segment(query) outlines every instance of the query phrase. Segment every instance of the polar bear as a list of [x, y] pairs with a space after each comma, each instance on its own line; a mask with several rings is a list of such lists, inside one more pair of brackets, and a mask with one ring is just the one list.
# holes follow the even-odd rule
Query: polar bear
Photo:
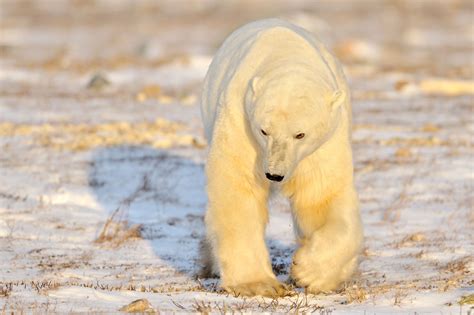
[[351, 145], [350, 141], [351, 113], [349, 90], [340, 65], [321, 43], [304, 29], [278, 19], [267, 19], [250, 23], [233, 32], [221, 46], [211, 64], [204, 82], [201, 104], [201, 112], [206, 135], [210, 145], [206, 167], [208, 203], [205, 219], [207, 234], [202, 250], [204, 276], [214, 273], [220, 275], [222, 287], [229, 292], [245, 296], [261, 295], [274, 297], [288, 294], [287, 286], [279, 281], [273, 272], [265, 242], [265, 227], [268, 221], [267, 201], [270, 191], [278, 190], [289, 198], [298, 244], [291, 268], [291, 276], [296, 285], [304, 287], [311, 293], [325, 292], [335, 289], [352, 275], [357, 266], [357, 258], [363, 239], [357, 196], [354, 185]]

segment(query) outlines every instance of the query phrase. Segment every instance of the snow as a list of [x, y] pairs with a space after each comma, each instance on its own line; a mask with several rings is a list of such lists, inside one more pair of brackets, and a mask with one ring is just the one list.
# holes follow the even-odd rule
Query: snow
[[[387, 313], [473, 313], [472, 305], [459, 305], [461, 297], [474, 294], [473, 138], [472, 59], [472, 11], [467, 0], [454, 3], [439, 1], [427, 8], [422, 2], [408, 2], [348, 1], [289, 1], [233, 2], [132, 2], [100, 1], [93, 3], [58, 1], [56, 6], [1, 0], [0, 16], [0, 199], [0, 310], [7, 312], [95, 312], [114, 313], [136, 299], [147, 299], [154, 310], [161, 312], [310, 312], [346, 314]], [[200, 86], [214, 51], [233, 28], [250, 20], [271, 15], [300, 20], [328, 41], [342, 60], [353, 91], [355, 173], [365, 231], [365, 246], [358, 275], [340, 291], [324, 295], [309, 295], [297, 288], [295, 296], [277, 299], [233, 297], [219, 289], [217, 279], [196, 279], [199, 241], [204, 234], [203, 216], [206, 205], [204, 164], [206, 156], [198, 103]], [[278, 196], [270, 201], [270, 222], [266, 232], [273, 265], [280, 280], [286, 281], [295, 244], [288, 202]], [[110, 83], [96, 89], [86, 88], [91, 78], [101, 72]], [[410, 45], [399, 41], [400, 27], [404, 26], [403, 37]], [[424, 82], [437, 82], [427, 90], [420, 88]], [[384, 22], [366, 17], [377, 16], [385, 14]], [[150, 85], [158, 95], [144, 93]]]

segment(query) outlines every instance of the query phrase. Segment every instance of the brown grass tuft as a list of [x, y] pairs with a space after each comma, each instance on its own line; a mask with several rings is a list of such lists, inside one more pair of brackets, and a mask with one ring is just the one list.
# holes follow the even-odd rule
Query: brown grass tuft
[[128, 220], [123, 220], [119, 218], [123, 217], [120, 214], [122, 209], [116, 209], [112, 214], [107, 220], [104, 225], [99, 235], [95, 241], [95, 243], [101, 244], [102, 243], [109, 243], [113, 247], [117, 247], [132, 239], [138, 239], [142, 237], [141, 233], [142, 229], [142, 225], [138, 224], [130, 225]]
[[367, 293], [364, 288], [363, 288], [356, 286], [346, 288], [344, 292], [347, 299], [347, 303], [349, 304], [353, 302], [361, 303], [367, 299]]
[[465, 304], [474, 305], [474, 294], [469, 294], [471, 295], [462, 296], [458, 303], [461, 305]]
[[7, 283], [5, 284], [0, 285], [0, 297], [6, 297], [10, 296], [10, 294], [12, 290], [12, 284]]

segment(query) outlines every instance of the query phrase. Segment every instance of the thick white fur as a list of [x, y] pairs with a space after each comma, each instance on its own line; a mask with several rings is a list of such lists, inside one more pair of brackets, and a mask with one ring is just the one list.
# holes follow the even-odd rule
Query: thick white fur
[[[357, 266], [357, 258], [363, 239], [357, 197], [353, 181], [352, 155], [350, 141], [351, 110], [349, 89], [339, 64], [320, 42], [303, 29], [281, 20], [269, 19], [247, 24], [230, 35], [216, 54], [205, 79], [201, 108], [206, 135], [210, 144], [206, 170], [208, 181], [208, 207], [206, 215], [207, 237], [203, 254], [207, 269], [220, 274], [223, 288], [236, 294], [274, 296], [285, 295], [286, 289], [273, 274], [265, 241], [265, 227], [268, 221], [267, 201], [272, 184], [290, 199], [299, 246], [294, 256], [291, 274], [296, 283], [314, 293], [333, 290], [350, 277]], [[278, 174], [285, 177], [281, 183], [271, 182], [265, 177], [265, 173]], [[296, 139], [295, 134], [304, 133], [304, 138]]]

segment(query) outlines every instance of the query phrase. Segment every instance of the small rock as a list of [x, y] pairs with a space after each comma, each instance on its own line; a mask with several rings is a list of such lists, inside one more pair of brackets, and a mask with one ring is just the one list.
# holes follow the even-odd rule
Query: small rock
[[100, 73], [95, 73], [87, 85], [88, 90], [89, 89], [93, 89], [98, 90], [102, 89], [106, 86], [110, 84], [110, 82], [106, 77], [104, 74]]
[[119, 309], [120, 311], [130, 313], [134, 313], [143, 312], [151, 310], [151, 306], [148, 300], [146, 299], [139, 299], [129, 303], [131, 304], [126, 305]]
[[399, 80], [395, 82], [395, 88], [397, 91], [401, 91], [405, 89], [410, 83], [409, 81], [405, 80]]
[[397, 81], [394, 86], [396, 91], [406, 95], [415, 95], [419, 93], [419, 88], [417, 84], [411, 81], [405, 80], [402, 79]]
[[206, 147], [206, 142], [203, 138], [197, 137], [193, 137], [192, 141], [192, 145], [197, 148], [201, 149]]

